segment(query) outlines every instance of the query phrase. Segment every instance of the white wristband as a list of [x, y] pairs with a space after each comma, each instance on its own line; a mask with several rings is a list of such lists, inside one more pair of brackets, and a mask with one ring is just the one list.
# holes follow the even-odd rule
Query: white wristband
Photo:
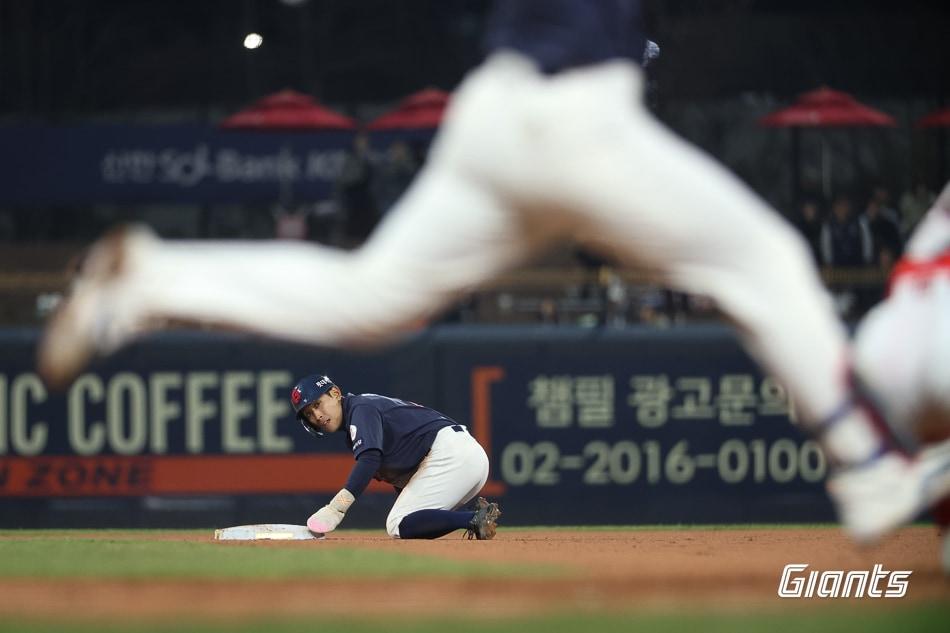
[[355, 497], [345, 488], [340, 490], [328, 504], [330, 507], [342, 514], [346, 513], [355, 500]]

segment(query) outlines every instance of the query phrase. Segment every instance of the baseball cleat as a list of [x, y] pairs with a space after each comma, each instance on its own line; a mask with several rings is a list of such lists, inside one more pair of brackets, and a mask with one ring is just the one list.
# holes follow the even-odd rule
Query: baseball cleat
[[867, 544], [875, 542], [896, 528], [912, 521], [950, 492], [950, 441], [920, 451], [912, 458], [893, 450], [867, 463], [840, 469], [829, 477], [827, 487], [844, 529], [856, 542]]
[[144, 227], [124, 227], [115, 229], [93, 244], [81, 260], [68, 292], [51, 317], [38, 347], [37, 360], [39, 374], [50, 387], [62, 389], [73, 380], [94, 356], [114, 351], [136, 333], [134, 321], [125, 315], [130, 311], [122, 309], [122, 299], [129, 286], [127, 278], [135, 250], [156, 239], [151, 231]]
[[476, 512], [467, 531], [467, 536], [469, 540], [474, 538], [478, 540], [490, 540], [495, 537], [497, 527], [496, 523], [498, 518], [502, 515], [497, 503], [489, 503], [484, 497], [478, 497], [476, 504]]

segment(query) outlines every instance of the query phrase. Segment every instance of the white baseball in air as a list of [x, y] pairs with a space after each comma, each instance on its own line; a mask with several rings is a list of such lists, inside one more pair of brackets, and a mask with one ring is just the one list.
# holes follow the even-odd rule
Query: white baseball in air
[[250, 49], [256, 49], [260, 47], [263, 42], [263, 38], [260, 34], [256, 33], [248, 33], [244, 39], [243, 44], [245, 48]]

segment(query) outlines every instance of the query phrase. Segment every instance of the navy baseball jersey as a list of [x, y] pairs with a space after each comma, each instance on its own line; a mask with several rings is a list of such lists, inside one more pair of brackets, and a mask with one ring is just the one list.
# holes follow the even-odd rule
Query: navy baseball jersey
[[359, 463], [363, 454], [374, 449], [379, 451], [381, 459], [374, 477], [397, 486], [405, 481], [407, 474], [413, 473], [429, 451], [440, 429], [458, 424], [438, 411], [413, 403], [375, 394], [347, 394], [343, 401], [343, 429], [355, 457]]
[[497, 0], [487, 31], [485, 45], [488, 53], [501, 49], [515, 50], [533, 59], [544, 73], [555, 73], [561, 70], [620, 58], [642, 63], [647, 42], [644, 32], [640, 0]]

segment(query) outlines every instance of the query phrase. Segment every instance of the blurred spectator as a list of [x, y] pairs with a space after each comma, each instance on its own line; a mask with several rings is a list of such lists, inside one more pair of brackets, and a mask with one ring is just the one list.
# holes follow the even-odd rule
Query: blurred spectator
[[385, 215], [411, 183], [419, 168], [410, 147], [405, 141], [397, 140], [388, 149], [385, 160], [378, 171], [378, 175], [374, 184], [378, 209]]
[[894, 220], [899, 226], [901, 217], [899, 212], [892, 203], [890, 191], [884, 185], [877, 184], [872, 189], [871, 197], [877, 201], [884, 215]]
[[894, 210], [885, 206], [886, 196], [879, 193], [880, 188], [876, 188], [870, 197], [865, 208], [864, 213], [872, 237], [874, 248], [874, 263], [886, 268], [886, 262], [893, 262], [900, 256], [903, 250], [903, 242], [898, 217]]
[[558, 323], [559, 316], [556, 302], [553, 298], [545, 297], [539, 302], [539, 320], [541, 324], [548, 325], [554, 325]]
[[658, 327], [668, 327], [672, 320], [670, 314], [671, 308], [670, 304], [671, 292], [653, 285], [634, 285], [629, 287], [629, 301], [634, 310], [636, 319], [640, 323], [648, 324]]
[[337, 181], [336, 192], [337, 201], [346, 217], [346, 236], [354, 245], [363, 242], [373, 229], [379, 216], [373, 192], [373, 183], [375, 172], [375, 167], [370, 155], [368, 135], [359, 132], [354, 138], [352, 149], [347, 153], [339, 180]]
[[801, 204], [796, 216], [792, 218], [792, 222], [805, 239], [810, 247], [813, 257], [816, 263], [821, 263], [821, 237], [823, 222], [824, 220], [818, 200], [813, 198], [806, 198]]
[[[886, 279], [899, 257], [895, 252], [887, 248], [879, 250], [877, 264], [882, 274], [882, 279]], [[877, 295], [875, 302], [878, 300], [883, 299], [886, 294], [886, 284], [882, 282], [880, 291]]]
[[16, 236], [16, 227], [12, 213], [9, 213], [0, 211], [0, 241], [12, 241]]
[[595, 320], [597, 325], [603, 324], [607, 316], [607, 293], [606, 276], [611, 269], [612, 263], [598, 254], [581, 246], [575, 247], [574, 256], [580, 267], [588, 273], [586, 281], [580, 284], [567, 289], [568, 298], [579, 308], [583, 306], [593, 309], [589, 310], [594, 316], [588, 317], [586, 321]]
[[850, 198], [845, 195], [837, 195], [833, 201], [830, 215], [823, 224], [821, 234], [821, 261], [824, 265], [836, 267], [861, 267], [870, 265], [874, 260], [873, 241], [867, 219], [863, 216], [854, 215]]
[[919, 181], [914, 185], [913, 189], [906, 192], [901, 196], [899, 204], [902, 221], [901, 228], [904, 238], [908, 236], [923, 216], [930, 208], [936, 199], [936, 194], [927, 187], [925, 183]]
[[329, 199], [314, 203], [308, 216], [308, 239], [324, 244], [339, 247], [344, 246], [346, 239], [346, 217], [345, 212], [336, 200]]
[[275, 226], [275, 237], [278, 239], [284, 239], [305, 240], [308, 236], [308, 221], [306, 209], [302, 207], [287, 208], [282, 205], [278, 204], [273, 211]]
[[604, 286], [605, 290], [604, 324], [609, 327], [623, 328], [628, 322], [631, 303], [628, 286], [620, 274], [614, 268], [604, 268], [601, 272], [601, 282]]
[[421, 139], [418, 139], [411, 142], [409, 146], [412, 159], [416, 166], [417, 170], [422, 168], [426, 164], [430, 147], [430, 141]]
[[278, 203], [272, 209], [274, 228], [273, 236], [278, 239], [311, 240], [327, 245], [340, 247], [345, 246], [345, 216], [335, 200], [327, 199], [318, 202], [288, 206]]
[[[874, 244], [867, 218], [862, 214], [854, 214], [851, 199], [845, 195], [839, 195], [834, 198], [829, 216], [823, 224], [821, 239], [822, 263], [827, 266], [839, 268], [860, 268], [872, 265], [874, 261]], [[834, 285], [830, 288], [839, 316], [847, 320], [855, 320], [874, 299], [864, 288], [857, 288], [846, 279], [844, 285]]]

